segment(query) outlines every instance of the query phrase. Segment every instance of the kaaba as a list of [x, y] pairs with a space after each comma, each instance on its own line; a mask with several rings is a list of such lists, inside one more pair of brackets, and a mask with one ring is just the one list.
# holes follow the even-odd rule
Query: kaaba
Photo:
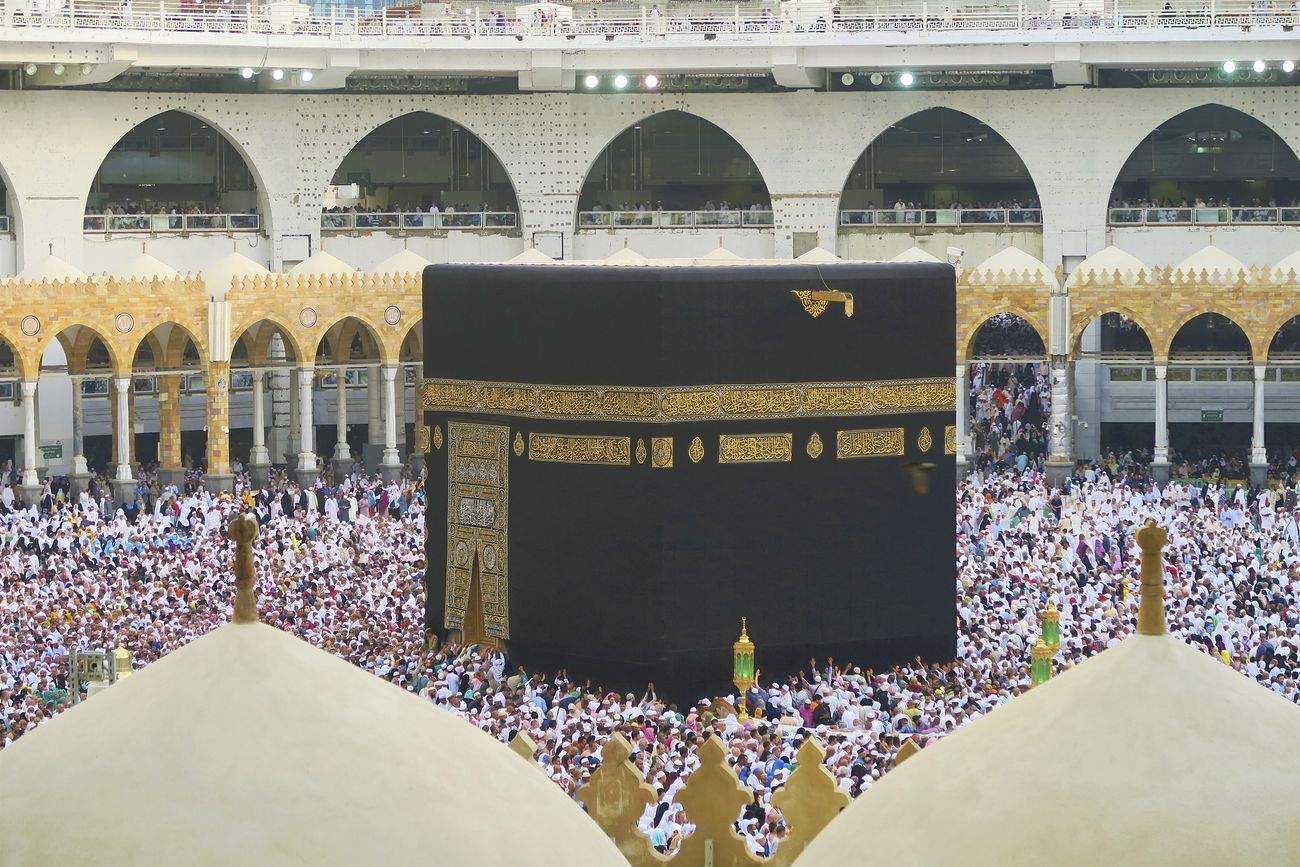
[[530, 673], [567, 669], [570, 677], [637, 694], [653, 681], [660, 696], [681, 702], [730, 691], [732, 646], [745, 616], [764, 683], [807, 669], [810, 657], [873, 668], [914, 658], [951, 659], [955, 645], [953, 492], [955, 487], [955, 275], [947, 264], [742, 264], [729, 265], [434, 265], [424, 271], [425, 377], [421, 391], [428, 448], [427, 627], [441, 638], [494, 641]]

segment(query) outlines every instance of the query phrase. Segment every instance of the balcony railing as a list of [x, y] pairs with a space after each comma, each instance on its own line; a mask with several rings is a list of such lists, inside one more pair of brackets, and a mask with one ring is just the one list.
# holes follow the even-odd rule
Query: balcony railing
[[1153, 207], [1149, 208], [1110, 208], [1109, 213], [1109, 224], [1113, 226], [1159, 225], [1165, 226], [1214, 225], [1300, 225], [1300, 207]]
[[733, 36], [743, 40], [753, 34], [778, 33], [819, 34], [932, 31], [1166, 30], [1292, 27], [1300, 24], [1300, 13], [1293, 8], [1262, 9], [1259, 0], [1208, 0], [1200, 10], [1175, 10], [1157, 2], [1132, 3], [1127, 0], [1105, 0], [1058, 11], [1034, 9], [1032, 4], [1003, 0], [964, 9], [934, 0], [904, 0], [883, 4], [844, 0], [834, 8], [809, 6], [781, 12], [729, 4], [660, 3], [659, 14], [624, 4], [567, 18], [501, 19], [486, 12], [488, 8], [469, 3], [447, 15], [413, 16], [409, 8], [379, 3], [338, 7], [318, 1], [317, 8], [241, 3], [183, 6], [164, 2], [124, 4], [116, 0], [44, 0], [4, 4], [0, 26], [58, 31], [81, 30], [259, 35], [299, 34], [323, 37], [443, 37], [460, 40], [467, 38], [582, 37], [654, 40], [677, 35]]
[[213, 233], [256, 232], [260, 230], [260, 216], [256, 214], [161, 214], [107, 215], [85, 214], [83, 218], [83, 232], [87, 234], [144, 233]]
[[458, 212], [449, 213], [393, 212], [327, 212], [321, 214], [321, 229], [328, 232], [421, 231], [454, 230], [483, 230], [514, 229], [518, 227], [518, 213], [508, 211]]
[[705, 228], [771, 228], [774, 224], [773, 212], [769, 210], [657, 211], [583, 211], [578, 213], [578, 229], [682, 229]]
[[954, 227], [987, 228], [997, 226], [1037, 227], [1042, 225], [1041, 209], [978, 208], [974, 209], [908, 209], [846, 210], [840, 211], [840, 225], [847, 227], [866, 226], [891, 227]]

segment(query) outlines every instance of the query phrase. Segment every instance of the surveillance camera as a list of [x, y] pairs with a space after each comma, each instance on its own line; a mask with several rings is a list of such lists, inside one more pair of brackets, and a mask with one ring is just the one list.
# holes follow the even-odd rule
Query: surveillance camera
[[946, 251], [949, 264], [959, 264], [962, 258], [965, 254], [965, 250], [962, 248], [949, 246]]

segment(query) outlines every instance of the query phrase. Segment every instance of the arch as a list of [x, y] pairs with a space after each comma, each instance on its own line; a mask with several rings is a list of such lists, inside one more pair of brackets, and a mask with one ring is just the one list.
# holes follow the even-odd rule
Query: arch
[[[144, 127], [164, 121], [173, 115], [182, 116], [189, 121], [197, 122], [202, 129], [211, 130], [216, 142], [216, 152], [213, 156], [217, 173], [212, 179], [219, 185], [228, 166], [221, 148], [222, 144], [229, 146], [239, 158], [256, 195], [256, 208], [263, 221], [261, 230], [269, 235], [271, 231], [269, 223], [271, 210], [265, 183], [257, 166], [243, 145], [219, 125], [201, 114], [180, 105], [176, 105], [153, 113], [126, 129], [101, 156], [91, 177], [83, 204], [83, 211], [91, 208], [91, 195], [101, 195], [105, 204], [113, 203], [110, 194], [104, 193], [101, 175], [113, 154], [137, 132], [142, 136], [148, 132]], [[198, 182], [185, 184], [175, 183], [166, 185], [164, 189], [179, 190], [184, 187], [198, 187], [204, 185]], [[164, 194], [159, 196], [158, 205], [173, 202]], [[153, 131], [171, 134], [172, 129], [157, 126]], [[193, 157], [194, 140], [191, 134], [188, 151]], [[228, 208], [232, 212], [242, 212], [244, 208]]]
[[[487, 181], [476, 191], [493, 210], [519, 211], [518, 189], [499, 154], [476, 132], [460, 120], [445, 114], [424, 109], [412, 109], [397, 113], [369, 129], [352, 143], [347, 152], [337, 157], [327, 183], [336, 186], [347, 182], [349, 161], [370, 142], [375, 147], [391, 144], [392, 136], [397, 139], [402, 181], [384, 185], [413, 187], [407, 194], [417, 194], [421, 201], [389, 201], [391, 207], [401, 207], [405, 210], [424, 209], [436, 201], [443, 211], [448, 203], [463, 211], [464, 190], [454, 190], [459, 160], [465, 159], [466, 177], [472, 177], [478, 172], [480, 182]], [[423, 164], [426, 170], [447, 165], [449, 190], [437, 190], [441, 180], [430, 180], [422, 184], [406, 181], [405, 161], [409, 153], [416, 158], [416, 166]], [[499, 172], [505, 182], [492, 189], [492, 175]], [[444, 136], [440, 128], [442, 124], [448, 125]], [[444, 157], [440, 149], [444, 144], [447, 152]], [[411, 121], [428, 118], [417, 125]], [[478, 164], [477, 170], [472, 165], [476, 160]]]
[[[326, 353], [326, 363], [346, 363], [356, 341], [360, 340], [363, 352], [367, 352], [367, 358], [363, 360], [384, 364], [392, 363], [387, 349], [380, 337], [380, 329], [363, 314], [352, 313], [335, 320], [320, 330], [312, 358], [320, 360], [322, 352]], [[373, 358], [368, 354], [373, 350]]]
[[[853, 210], [866, 205], [852, 200], [856, 187], [851, 186], [860, 170], [866, 179], [875, 174], [873, 190], [879, 190], [884, 198], [891, 198], [883, 185], [877, 150], [891, 145], [887, 138], [908, 136], [913, 140], [905, 145], [908, 157], [914, 161], [913, 165], [902, 164], [902, 156], [896, 170], [903, 181], [896, 181], [890, 186], [904, 188], [907, 176], [922, 177], [924, 172], [933, 171], [935, 180], [924, 183], [916, 181], [911, 186], [952, 188], [966, 165], [968, 178], [989, 178], [990, 164], [1003, 167], [1008, 178], [1023, 177], [1019, 187], [1010, 191], [1013, 195], [1001, 195], [988, 199], [993, 192], [1007, 193], [985, 180], [969, 180], [966, 185], [967, 195], [962, 197], [962, 189], [951, 189], [952, 198], [934, 193], [908, 197], [905, 189], [892, 190], [905, 201], [920, 200], [920, 207], [943, 208], [954, 202], [979, 203], [981, 190], [988, 201], [1017, 200], [1024, 207], [1027, 199], [1039, 205], [1038, 186], [1018, 148], [995, 126], [965, 111], [943, 105], [932, 105], [902, 115], [892, 120], [860, 151], [846, 171], [840, 187], [839, 210]], [[891, 207], [884, 200], [873, 203], [879, 208]], [[876, 165], [872, 166], [872, 156], [877, 156]], [[939, 161], [931, 166], [932, 157]], [[1026, 185], [1029, 195], [1022, 194]]]
[[1280, 355], [1294, 355], [1300, 358], [1300, 313], [1289, 317], [1279, 323], [1274, 323], [1271, 329], [1271, 336], [1267, 349], [1265, 360], [1272, 360], [1275, 354]]
[[[736, 191], [736, 204], [747, 206], [756, 202], [766, 210], [771, 208], [770, 187], [755, 159], [737, 138], [718, 124], [700, 114], [680, 108], [666, 108], [644, 116], [623, 128], [608, 140], [587, 166], [576, 204], [577, 211], [591, 210], [595, 204], [609, 205], [604, 199], [638, 193], [649, 194], [652, 188], [646, 186], [646, 139], [689, 135], [688, 122], [694, 120], [697, 146], [697, 177], [703, 177], [705, 132], [713, 138], [711, 144], [718, 145], [723, 159], [742, 159], [748, 163], [749, 192], [740, 191], [745, 181], [737, 177], [731, 181], [697, 183], [694, 189], [676, 193], [667, 201], [662, 201], [663, 193], [646, 203], [646, 210], [653, 210], [661, 200], [665, 210], [704, 210], [709, 198], [693, 201], [703, 187], [708, 187], [716, 205], [728, 186]], [[593, 186], [595, 175], [601, 168], [602, 157], [607, 164], [604, 169], [608, 196], [602, 197]], [[636, 185], [617, 188], [608, 187], [614, 181]], [[667, 171], [671, 161], [665, 159], [657, 171]], [[617, 169], [613, 164], [616, 150], [621, 151]], [[667, 146], [661, 141], [654, 145], [658, 148]]]
[[408, 328], [398, 345], [399, 362], [412, 362], [423, 359], [424, 346], [423, 341], [423, 330], [422, 317], [420, 317]]
[[287, 353], [291, 354], [295, 362], [305, 359], [302, 347], [293, 329], [277, 316], [272, 314], [260, 316], [255, 320], [245, 325], [235, 334], [231, 344], [232, 348], [246, 338], [252, 338], [247, 346], [249, 362], [253, 364], [265, 364], [267, 348], [274, 335], [278, 333], [284, 342]]
[[[190, 329], [173, 320], [166, 320], [155, 325], [134, 343], [127, 346], [127, 352], [134, 361], [141, 347], [148, 342], [154, 355], [155, 366], [167, 370], [184, 368], [184, 352], [187, 345], [192, 345], [198, 355], [199, 366], [206, 364], [203, 345]], [[165, 342], [158, 335], [166, 328]]]
[[18, 344], [11, 339], [6, 331], [0, 329], [0, 377], [6, 378], [11, 375], [19, 379], [27, 379], [27, 365], [18, 348]]
[[96, 341], [105, 348], [108, 360], [108, 371], [115, 376], [126, 376], [130, 374], [130, 366], [125, 366], [117, 345], [93, 326], [78, 321], [66, 325], [57, 333], [40, 344], [37, 354], [38, 365], [54, 340], [58, 340], [64, 349], [67, 358], [69, 373], [84, 373], [87, 368], [89, 355]]
[[1115, 314], [1133, 322], [1145, 338], [1148, 345], [1146, 352], [1153, 354], [1155, 345], [1152, 335], [1157, 333], [1150, 325], [1144, 316], [1124, 305], [1111, 304], [1095, 309], [1086, 309], [1074, 315], [1071, 327], [1069, 343], [1071, 354], [1076, 353], [1081, 337], [1088, 326], [1110, 314]]
[[1047, 328], [1035, 315], [1024, 309], [1013, 305], [1006, 305], [980, 318], [958, 342], [958, 346], [961, 351], [959, 361], [968, 362], [978, 360], [981, 356], [976, 355], [976, 342], [985, 326], [999, 317], [1010, 316], [1022, 321], [1031, 328], [1033, 333], [1038, 339], [1038, 343], [1042, 350], [1035, 354], [1023, 354], [1018, 357], [1047, 359]]
[[1268, 205], [1270, 199], [1281, 206], [1300, 196], [1300, 160], [1291, 144], [1264, 119], [1224, 102], [1212, 101], [1193, 105], [1148, 128], [1116, 170], [1111, 187], [1110, 202], [1122, 201], [1136, 208], [1138, 202], [1162, 204], [1171, 207], [1193, 206], [1198, 199], [1207, 202], [1230, 202], [1232, 206]]
[[[1211, 310], [1198, 313], [1190, 313], [1174, 323], [1168, 330], [1169, 338], [1164, 354], [1164, 358], [1173, 358], [1175, 352], [1226, 355], [1242, 354], [1249, 358], [1253, 356], [1250, 339], [1246, 331], [1232, 318], [1220, 312]], [[1204, 349], [1195, 348], [1199, 345], [1208, 345], [1212, 342], [1219, 342], [1223, 346]], [[1175, 347], [1181, 336], [1187, 345], [1183, 347]], [[1218, 336], [1209, 332], [1220, 331]]]

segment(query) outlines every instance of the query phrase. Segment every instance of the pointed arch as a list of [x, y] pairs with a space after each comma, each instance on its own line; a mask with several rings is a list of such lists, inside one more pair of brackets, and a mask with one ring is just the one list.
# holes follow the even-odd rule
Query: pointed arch
[[386, 364], [391, 362], [377, 326], [363, 315], [352, 313], [340, 317], [322, 328], [312, 358], [320, 358], [325, 351], [329, 363], [347, 362], [358, 339], [366, 361]]
[[235, 334], [231, 344], [232, 348], [245, 340], [248, 362], [255, 365], [265, 364], [267, 360], [267, 350], [274, 335], [279, 334], [285, 345], [286, 353], [292, 356], [292, 360], [301, 362], [304, 358], [302, 346], [293, 329], [277, 316], [272, 314], [262, 316], [244, 326]]
[[1114, 314], [1132, 322], [1146, 340], [1148, 353], [1154, 353], [1156, 331], [1151, 327], [1145, 317], [1128, 306], [1116, 304], [1104, 304], [1096, 308], [1087, 308], [1073, 312], [1069, 345], [1071, 354], [1077, 354], [1079, 343], [1085, 330], [1093, 323], [1104, 319], [1109, 315]]
[[[1175, 352], [1226, 355], [1242, 354], [1249, 358], [1253, 356], [1252, 344], [1246, 330], [1230, 316], [1214, 310], [1185, 314], [1168, 328], [1168, 341], [1164, 349], [1164, 357], [1173, 359]], [[1182, 340], [1183, 346], [1176, 346]]]
[[1007, 305], [982, 317], [959, 342], [963, 360], [968, 362], [978, 360], [983, 357], [1002, 357], [997, 354], [977, 354], [977, 345], [986, 326], [997, 321], [1003, 317], [1010, 317], [1009, 322], [1017, 320], [1029, 329], [1019, 336], [1032, 340], [1036, 338], [1038, 344], [1026, 344], [1028, 351], [1008, 353], [1008, 355], [1045, 360], [1047, 356], [1047, 329], [1045, 324], [1032, 313], [1022, 308], [1011, 305]]
[[174, 370], [183, 367], [185, 362], [184, 354], [187, 346], [193, 346], [198, 356], [199, 366], [205, 362], [205, 347], [198, 337], [185, 326], [170, 319], [156, 325], [132, 344], [128, 344], [127, 351], [134, 361], [142, 345], [148, 344], [154, 356], [155, 367], [168, 370]]
[[[664, 210], [703, 210], [711, 200], [716, 206], [721, 201], [746, 207], [757, 203], [764, 211], [771, 208], [770, 187], [750, 152], [727, 130], [702, 115], [679, 108], [666, 108], [641, 117], [610, 138], [587, 167], [577, 203], [577, 212], [614, 204], [609, 197], [645, 195], [650, 200], [640, 199], [650, 211], [662, 203]], [[669, 175], [680, 167], [687, 172], [693, 163], [696, 171], [694, 184], [688, 174], [671, 192], [666, 184], [676, 182]], [[656, 175], [664, 179], [659, 186], [645, 183]], [[605, 191], [598, 187], [603, 180]]]

